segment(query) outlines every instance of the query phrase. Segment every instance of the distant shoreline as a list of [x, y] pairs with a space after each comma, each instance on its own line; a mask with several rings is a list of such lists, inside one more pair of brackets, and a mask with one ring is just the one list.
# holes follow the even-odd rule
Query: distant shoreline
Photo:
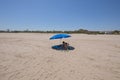
[[0, 30], [0, 33], [63, 33], [76, 34], [112, 34], [119, 35], [120, 34], [120, 30], [106, 31], [91, 31], [83, 29], [76, 30], [72, 31], [55, 31], [57, 30], [49, 31], [42, 31], [38, 30], [34, 31], [30, 30], [21, 30], [23, 31], [19, 30], [12, 30], [6, 29], [8, 30]]

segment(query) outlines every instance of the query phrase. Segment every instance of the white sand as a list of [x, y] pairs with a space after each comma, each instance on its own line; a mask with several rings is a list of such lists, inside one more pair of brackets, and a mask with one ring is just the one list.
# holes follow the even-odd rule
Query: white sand
[[120, 35], [94, 35], [74, 34], [70, 34], [73, 36], [70, 38], [64, 39], [62, 40], [68, 41], [70, 45], [74, 47], [76, 49], [69, 51], [60, 51], [54, 50], [50, 47], [59, 43], [63, 41], [61, 40], [49, 40], [49, 39], [53, 34], [25, 33], [0, 33], [0, 80], [120, 80]]

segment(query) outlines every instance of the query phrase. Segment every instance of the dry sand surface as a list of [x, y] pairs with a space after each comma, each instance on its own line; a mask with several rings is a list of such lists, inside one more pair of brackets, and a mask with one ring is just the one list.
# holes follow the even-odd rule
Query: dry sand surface
[[59, 44], [63, 41], [61, 40], [49, 40], [49, 38], [55, 34], [50, 34], [30, 33], [0, 33], [0, 80], [120, 80], [120, 35], [95, 35], [75, 34], [71, 34], [72, 38], [62, 39], [70, 43], [70, 45], [74, 47], [76, 49], [69, 51], [60, 51], [52, 49], [51, 46]]

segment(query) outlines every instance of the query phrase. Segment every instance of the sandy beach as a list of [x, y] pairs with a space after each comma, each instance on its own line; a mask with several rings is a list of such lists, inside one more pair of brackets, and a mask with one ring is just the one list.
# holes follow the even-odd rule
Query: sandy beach
[[[49, 40], [50, 37], [55, 34], [35, 33], [0, 33], [0, 80], [120, 80], [120, 35], [97, 35], [77, 34], [71, 34], [72, 37], [60, 40], [59, 39], [55, 40]], [[74, 50], [66, 51], [55, 50], [51, 48], [53, 46], [59, 44], [61, 44], [63, 40], [69, 43], [70, 45], [71, 46], [75, 48]]]

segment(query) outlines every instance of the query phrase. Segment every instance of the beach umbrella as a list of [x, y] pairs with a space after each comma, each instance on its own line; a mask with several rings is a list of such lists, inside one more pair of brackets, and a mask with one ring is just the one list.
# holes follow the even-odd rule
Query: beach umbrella
[[55, 34], [57, 35], [52, 35], [54, 36], [50, 37], [50, 40], [57, 39], [67, 38], [72, 37], [70, 35], [66, 34]]
[[[54, 36], [50, 37], [50, 40], [59, 39], [61, 40], [63, 38], [68, 38], [72, 36], [68, 34], [65, 34], [61, 33], [63, 34], [59, 34], [53, 35]], [[52, 46], [53, 49], [60, 50], [66, 50], [68, 49], [64, 49], [63, 45], [62, 47], [61, 45], [62, 44], [58, 45]], [[69, 46], [66, 48], [70, 49], [72, 48]]]

